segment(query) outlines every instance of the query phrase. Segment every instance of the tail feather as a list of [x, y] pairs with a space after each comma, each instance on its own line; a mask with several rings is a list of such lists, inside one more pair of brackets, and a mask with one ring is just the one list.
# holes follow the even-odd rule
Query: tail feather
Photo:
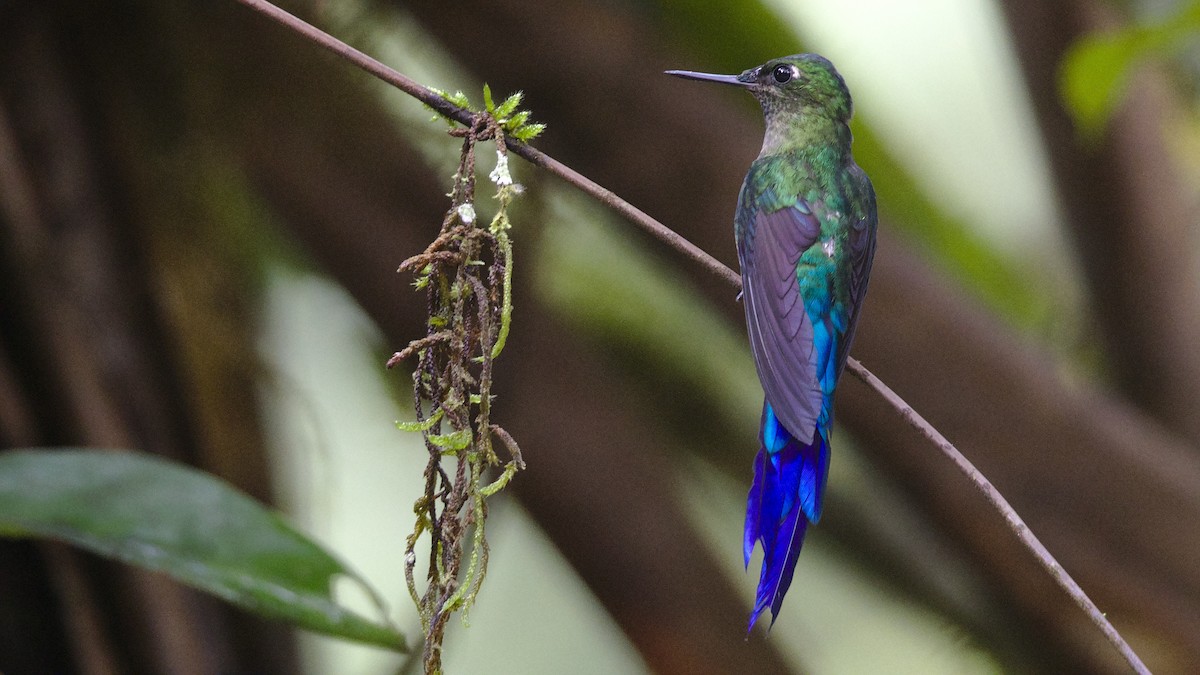
[[825, 434], [818, 430], [809, 444], [802, 443], [786, 432], [774, 419], [773, 412], [768, 405], [764, 411], [764, 442], [756, 457], [753, 483], [748, 497], [744, 536], [744, 553], [747, 566], [755, 544], [761, 542], [763, 550], [763, 563], [757, 591], [755, 607], [750, 616], [749, 629], [753, 628], [760, 615], [770, 606], [773, 624], [779, 613], [783, 599], [790, 585], [808, 524], [819, 518], [828, 464], [828, 446]]
[[744, 532], [744, 565], [748, 567], [753, 550], [762, 533], [761, 526], [761, 516], [764, 511], [763, 505], [764, 497], [767, 489], [765, 476], [769, 462], [766, 451], [760, 450], [755, 460], [754, 467], [754, 476], [751, 488], [748, 495]]

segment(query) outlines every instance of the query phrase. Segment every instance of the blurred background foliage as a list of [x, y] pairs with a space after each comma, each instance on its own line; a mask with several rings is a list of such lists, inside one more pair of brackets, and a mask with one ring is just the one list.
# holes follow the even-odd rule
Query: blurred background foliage
[[[855, 153], [880, 193], [883, 239], [854, 354], [940, 429], [987, 474], [1156, 673], [1191, 672], [1200, 655], [1200, 281], [1200, 121], [1196, 2], [783, 0], [461, 1], [314, 0], [284, 6], [422, 82], [449, 91], [526, 91], [525, 105], [550, 127], [537, 146], [612, 189], [729, 264], [735, 261], [730, 220], [742, 174], [761, 143], [760, 113], [745, 95], [662, 78], [664, 68], [736, 72], [778, 55], [817, 50], [836, 62], [856, 96]], [[0, 4], [0, 435], [4, 447], [78, 444], [132, 447], [193, 463], [278, 506], [381, 589], [399, 626], [411, 637], [417, 620], [403, 587], [403, 547], [425, 451], [391, 422], [412, 417], [408, 375], [383, 371], [385, 356], [423, 332], [424, 300], [394, 268], [436, 233], [459, 146], [423, 107], [231, 2], [8, 1]], [[896, 416], [855, 380], [843, 383], [827, 518], [811, 533], [784, 616], [770, 633], [742, 637], [755, 579], [740, 568], [740, 524], [760, 398], [732, 291], [557, 181], [517, 163], [515, 176], [530, 189], [514, 210], [517, 273], [513, 332], [496, 372], [494, 417], [518, 438], [529, 465], [491, 511], [492, 570], [467, 627], [452, 626], [445, 659], [448, 672], [1124, 672], [1115, 654], [1017, 546], [995, 513]], [[402, 657], [289, 631], [147, 575], [53, 545], [0, 541], [0, 672], [396, 672]]]

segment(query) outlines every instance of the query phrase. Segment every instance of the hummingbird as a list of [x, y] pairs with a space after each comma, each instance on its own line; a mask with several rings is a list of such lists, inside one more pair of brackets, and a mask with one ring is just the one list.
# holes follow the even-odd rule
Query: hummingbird
[[748, 631], [769, 606], [774, 625], [791, 582], [808, 524], [819, 522], [828, 473], [834, 393], [852, 342], [876, 246], [877, 215], [875, 193], [868, 177], [851, 156], [852, 99], [844, 81], [829, 60], [811, 53], [777, 58], [733, 76], [673, 70], [665, 74], [743, 87], [759, 101], [765, 118], [765, 133], [761, 151], [750, 167], [739, 194], [733, 226], [743, 284], [742, 295], [751, 350], [764, 394], [759, 439], [745, 519], [743, 551], [747, 568], [754, 548], [761, 543], [763, 562]]

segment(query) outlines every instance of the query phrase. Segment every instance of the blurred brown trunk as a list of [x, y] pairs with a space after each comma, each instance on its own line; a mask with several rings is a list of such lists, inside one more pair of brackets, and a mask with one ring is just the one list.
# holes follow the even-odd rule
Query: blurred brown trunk
[[1133, 75], [1132, 85], [1098, 144], [1089, 144], [1071, 118], [1058, 92], [1061, 65], [1067, 50], [1085, 35], [1118, 25], [1109, 4], [1088, 0], [1047, 3], [1036, 0], [1007, 0], [1002, 3], [1049, 156], [1063, 212], [1081, 260], [1097, 320], [1118, 389], [1133, 402], [1200, 448], [1200, 416], [1195, 413], [1200, 395], [1200, 242], [1196, 231], [1200, 192], [1186, 185], [1167, 140], [1164, 116], [1172, 104], [1169, 86], [1161, 74], [1143, 69]]
[[[193, 247], [182, 257], [164, 261], [153, 248], [153, 229], [166, 223], [138, 210], [160, 195], [141, 194], [131, 175], [118, 176], [124, 155], [110, 143], [106, 85], [114, 81], [113, 44], [145, 37], [120, 34], [110, 6], [93, 15], [80, 5], [23, 3], [0, 9], [0, 152], [3, 168], [0, 184], [0, 274], [3, 278], [0, 336], [9, 366], [0, 370], [6, 393], [3, 438], [7, 446], [80, 445], [148, 451], [213, 469], [237, 457], [236, 483], [266, 497], [256, 419], [243, 419], [242, 436], [254, 442], [230, 444], [228, 433], [209, 426], [198, 384], [215, 383], [232, 404], [253, 397], [252, 381], [218, 358], [201, 362], [175, 352], [176, 345], [213, 335], [181, 334], [187, 311], [204, 312], [218, 304], [226, 317], [245, 309], [214, 298], [215, 287], [196, 286], [188, 307], [167, 306], [161, 293], [176, 291], [177, 276], [204, 264], [226, 266], [229, 259], [205, 259], [207, 250]], [[0, 670], [7, 672], [160, 673], [295, 672], [287, 630], [251, 619], [211, 597], [186, 589], [161, 576], [100, 560], [60, 545], [1, 542], [0, 574], [7, 592], [0, 594], [0, 616], [20, 618], [0, 623]], [[177, 235], [200, 223], [176, 212], [170, 222]], [[242, 349], [251, 349], [247, 331], [241, 330]], [[237, 429], [222, 414], [222, 430]], [[237, 332], [218, 341], [224, 349]]]

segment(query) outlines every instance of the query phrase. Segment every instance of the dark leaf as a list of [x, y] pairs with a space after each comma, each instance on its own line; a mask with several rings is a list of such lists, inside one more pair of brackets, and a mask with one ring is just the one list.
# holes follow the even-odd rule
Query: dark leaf
[[340, 606], [332, 596], [332, 580], [343, 574], [359, 583], [378, 605], [378, 597], [366, 582], [267, 508], [206, 473], [147, 454], [131, 452], [68, 449], [64, 450], [19, 450], [0, 453], [0, 535], [33, 536], [62, 540], [108, 557], [162, 573], [261, 615], [283, 620], [316, 632], [404, 651], [404, 637], [390, 625], [372, 622]]

